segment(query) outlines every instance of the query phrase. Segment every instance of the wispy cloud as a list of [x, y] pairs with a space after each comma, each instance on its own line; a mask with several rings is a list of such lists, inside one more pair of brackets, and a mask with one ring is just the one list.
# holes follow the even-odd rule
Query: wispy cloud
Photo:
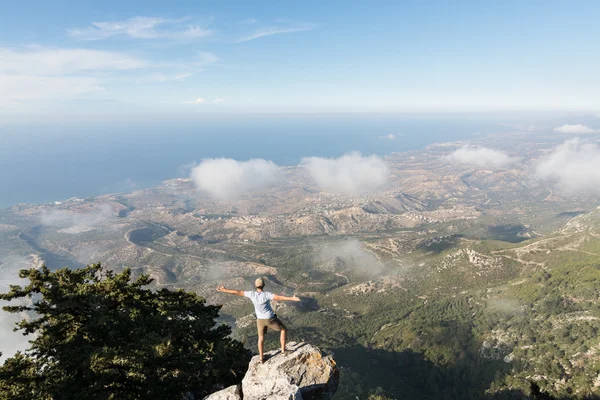
[[92, 22], [91, 27], [70, 29], [66, 32], [72, 37], [84, 40], [98, 40], [105, 39], [117, 36], [124, 36], [137, 39], [189, 39], [206, 37], [215, 34], [213, 30], [197, 25], [188, 25], [184, 26], [184, 22], [190, 18], [172, 19], [137, 16], [127, 20], [121, 21]]
[[330, 264], [330, 268], [342, 268], [346, 270], [353, 270], [365, 273], [379, 273], [384, 269], [384, 265], [380, 262], [374, 254], [366, 250], [361, 242], [354, 238], [316, 245], [318, 250], [315, 259], [319, 264]]
[[212, 53], [208, 52], [197, 52], [192, 62], [193, 66], [197, 67], [201, 67], [209, 65], [219, 61], [219, 57]]
[[110, 84], [131, 71], [136, 71], [136, 78], [132, 79], [129, 75], [126, 81], [133, 84], [156, 82], [162, 83], [182, 81], [199, 72], [209, 65], [218, 61], [219, 57], [209, 52], [197, 52], [191, 59], [174, 62], [152, 62], [140, 57], [122, 52], [92, 50], [83, 48], [49, 48], [38, 46], [34, 46], [24, 49], [0, 48], [0, 89], [2, 93], [0, 103], [7, 104], [29, 101], [66, 100], [87, 96], [106, 91]]
[[195, 99], [195, 100], [184, 103], [187, 104], [195, 104], [199, 105], [200, 104], [204, 104], [206, 102], [205, 99], [199, 97]]
[[5, 103], [38, 100], [61, 100], [74, 98], [84, 94], [101, 92], [105, 90], [97, 79], [90, 77], [75, 77], [71, 76], [67, 77], [25, 76], [9, 76], [0, 74], [0, 91], [3, 95], [0, 99], [0, 104]]
[[224, 103], [226, 100], [222, 98], [217, 98], [211, 101], [200, 97], [199, 97], [192, 101], [184, 102], [184, 104], [195, 104], [197, 105], [209, 103], [217, 105], [220, 104]]
[[309, 31], [315, 28], [313, 27], [315, 26], [306, 24], [292, 27], [268, 27], [257, 30], [249, 34], [244, 36], [237, 40], [237, 42], [245, 42], [264, 37], [274, 35], [291, 33]]
[[73, 49], [33, 47], [20, 51], [4, 48], [0, 48], [0, 88], [3, 95], [0, 102], [39, 100], [60, 100], [72, 98], [85, 94], [104, 90], [99, 79], [100, 73], [126, 71], [140, 69], [148, 67], [149, 62], [134, 56], [118, 52], [100, 51], [77, 48]]
[[390, 133], [391, 134], [380, 136], [379, 137], [380, 139], [393, 140], [394, 140], [398, 137], [396, 136], [400, 136], [402, 134], [398, 134]]
[[51, 227], [56, 229], [63, 233], [75, 234], [95, 229], [95, 227], [105, 221], [114, 217], [114, 213], [112, 207], [106, 203], [86, 213], [82, 213], [66, 210], [53, 210], [49, 212], [45, 212], [40, 215], [40, 223], [45, 226]]
[[141, 82], [157, 82], [164, 83], [162, 82], [183, 81], [193, 75], [189, 73], [166, 74], [162, 73], [156, 73], [149, 75], [146, 79], [142, 79]]
[[150, 76], [140, 80], [141, 82], [148, 81], [160, 82], [181, 81], [203, 71], [206, 67], [219, 61], [220, 59], [218, 56], [210, 52], [196, 52], [195, 56], [188, 60], [179, 60], [172, 62], [163, 62], [150, 65], [154, 69], [166, 70], [170, 72], [160, 72], [151, 74]]
[[466, 145], [449, 154], [441, 158], [444, 160], [452, 163], [470, 165], [482, 168], [500, 168], [516, 162], [518, 160], [500, 151], [484, 147]]
[[571, 124], [566, 124], [559, 127], [554, 128], [553, 131], [561, 133], [572, 134], [587, 134], [600, 133], [600, 130], [594, 129], [582, 124], [577, 124], [569, 125]]
[[148, 61], [124, 53], [92, 50], [78, 48], [70, 49], [61, 48], [53, 49], [39, 47], [22, 51], [16, 51], [0, 47], [0, 74], [31, 75], [59, 75], [74, 74], [84, 72], [126, 70], [137, 69], [148, 66]]

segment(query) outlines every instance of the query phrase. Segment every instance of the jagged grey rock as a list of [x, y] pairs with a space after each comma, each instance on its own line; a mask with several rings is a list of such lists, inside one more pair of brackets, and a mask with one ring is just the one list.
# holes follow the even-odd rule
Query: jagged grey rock
[[318, 348], [307, 343], [300, 343], [290, 342], [287, 347], [287, 354], [282, 354], [279, 350], [266, 353], [267, 359], [264, 363], [260, 362], [259, 356], [252, 357], [249, 368], [242, 382], [243, 400], [283, 400], [300, 399], [305, 400], [330, 399], [336, 391], [339, 383], [339, 371], [332, 355], [324, 353]]
[[241, 385], [235, 385], [214, 393], [204, 398], [204, 400], [242, 400], [242, 396]]
[[290, 342], [287, 346], [288, 351], [283, 355], [279, 350], [265, 353], [267, 359], [264, 363], [260, 362], [259, 356], [253, 357], [241, 385], [233, 386], [212, 394], [203, 400], [305, 400], [330, 399], [336, 392], [339, 382], [339, 371], [332, 355], [324, 352], [312, 345], [305, 343]]

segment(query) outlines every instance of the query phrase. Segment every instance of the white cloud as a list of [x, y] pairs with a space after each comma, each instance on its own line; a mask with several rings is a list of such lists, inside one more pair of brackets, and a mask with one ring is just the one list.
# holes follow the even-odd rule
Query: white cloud
[[169, 76], [186, 75], [191, 76], [192, 73], [200, 72], [206, 67], [219, 61], [221, 59], [216, 55], [209, 52], [196, 52], [194, 56], [189, 59], [185, 60], [178, 59], [173, 61], [164, 61], [149, 63], [148, 67], [157, 70], [164, 70], [173, 71], [165, 75]]
[[215, 99], [213, 101], [214, 104], [221, 104], [225, 102], [225, 99], [219, 98]]
[[148, 65], [146, 61], [129, 55], [120, 53], [82, 49], [50, 49], [37, 47], [22, 51], [0, 48], [0, 91], [2, 95], [1, 102], [32, 100], [57, 100], [72, 98], [86, 93], [102, 91], [103, 87], [96, 76], [85, 76], [89, 74], [110, 71], [122, 71], [143, 68]]
[[14, 285], [26, 283], [26, 280], [19, 278], [18, 274], [21, 269], [32, 268], [31, 259], [27, 257], [11, 256], [7, 256], [0, 260], [0, 291], [3, 292], [9, 290], [9, 286], [12, 284]]
[[204, 104], [205, 102], [206, 101], [202, 98], [199, 97], [192, 101], [186, 102], [186, 104]]
[[571, 124], [566, 124], [559, 127], [554, 128], [553, 131], [561, 133], [574, 134], [584, 134], [599, 133], [600, 130], [592, 129], [585, 125], [581, 124], [569, 125]]
[[441, 158], [451, 163], [471, 165], [482, 168], [499, 168], [516, 162], [518, 160], [500, 151], [484, 147], [466, 145]]
[[162, 69], [174, 71], [166, 73], [160, 72], [153, 73], [137, 81], [138, 83], [151, 82], [173, 82], [182, 81], [192, 76], [192, 75], [203, 71], [204, 67], [219, 61], [219, 57], [212, 53], [208, 52], [197, 52], [195, 56], [188, 61], [167, 62], [157, 63], [149, 66], [155, 69]]
[[291, 28], [274, 27], [264, 28], [256, 31], [239, 39], [237, 42], [245, 42], [267, 36], [290, 33], [299, 32], [309, 31], [313, 29], [313, 25], [302, 25], [304, 26], [290, 27]]
[[175, 19], [170, 19], [150, 17], [137, 16], [127, 20], [117, 21], [93, 22], [91, 27], [80, 29], [71, 29], [67, 31], [69, 35], [76, 38], [86, 40], [96, 40], [105, 39], [116, 36], [125, 36], [138, 39], [159, 39], [163, 38], [172, 39], [200, 38], [212, 35], [215, 31], [195, 25], [191, 25], [184, 28], [181, 24], [189, 18]]
[[179, 81], [183, 81], [193, 75], [189, 73], [180, 73], [169, 75], [171, 74], [158, 73], [154, 73], [156, 74], [152, 74], [145, 79], [143, 79], [139, 82], [158, 82], [162, 83], [164, 82]]
[[333, 264], [336, 269], [341, 267], [347, 270], [358, 270], [365, 273], [376, 273], [380, 272], [384, 269], [384, 265], [380, 262], [374, 254], [366, 250], [360, 241], [354, 238], [350, 238], [342, 241], [330, 242], [324, 244], [318, 245], [318, 249], [316, 257], [316, 261], [320, 263]]
[[0, 75], [0, 92], [3, 96], [0, 99], [0, 104], [4, 102], [38, 100], [59, 100], [73, 98], [87, 93], [100, 92], [104, 90], [96, 78], [71, 76], [67, 77], [25, 76]]
[[[187, 62], [154, 63], [129, 54], [118, 52], [92, 50], [80, 48], [46, 48], [37, 46], [18, 50], [0, 48], [0, 104], [17, 104], [27, 101], [40, 101], [76, 99], [84, 95], [105, 91], [117, 82], [127, 82], [133, 84], [143, 84], [149, 82], [172, 82], [183, 81], [210, 64], [220, 60], [217, 56], [209, 52], [198, 52]], [[131, 79], [131, 74], [126, 75], [128, 71], [136, 71], [136, 78]]]
[[[0, 301], [0, 336], [2, 339], [0, 342], [0, 351], [2, 354], [0, 361], [1, 364], [6, 358], [13, 356], [17, 351], [23, 351], [29, 347], [28, 340], [32, 337], [23, 336], [21, 332], [14, 332], [15, 323], [21, 320], [22, 316], [18, 314], [13, 314], [3, 311], [1, 307], [9, 304], [14, 305], [23, 305], [23, 301], [16, 301], [10, 302]], [[0, 292], [4, 293], [9, 290], [10, 285], [20, 285], [22, 286], [28, 284], [27, 280], [19, 278], [18, 274], [21, 269], [28, 269], [37, 266], [34, 257], [7, 256], [0, 260]]]
[[79, 48], [73, 49], [56, 49], [36, 48], [21, 52], [0, 48], [0, 74], [13, 75], [42, 75], [47, 76], [72, 74], [99, 71], [131, 70], [147, 66], [147, 62], [127, 54], [112, 52], [83, 49]]
[[336, 159], [330, 158], [310, 157], [302, 159], [301, 166], [305, 168], [321, 189], [332, 192], [347, 193], [347, 194], [373, 191], [382, 187], [388, 182], [389, 170], [386, 164], [382, 158], [374, 155], [368, 157], [364, 157], [358, 152], [352, 152]]
[[[42, 105], [44, 101], [65, 100], [83, 98], [91, 98], [94, 94], [105, 92], [110, 96], [109, 90], [120, 84], [140, 84], [150, 82], [175, 82], [184, 80], [220, 59], [210, 52], [198, 52], [188, 60], [172, 62], [151, 62], [135, 55], [122, 52], [94, 50], [82, 48], [50, 48], [39, 46], [29, 46], [18, 49], [0, 47], [0, 105], [29, 106], [31, 102], [37, 101]], [[186, 35], [197, 35], [198, 31], [192, 28]], [[134, 79], [129, 71], [137, 71]]]
[[506, 314], [522, 314], [524, 310], [524, 307], [518, 300], [506, 298], [491, 298], [487, 300], [486, 304], [489, 311], [505, 313]]
[[212, 53], [208, 52], [198, 52], [196, 55], [194, 63], [197, 66], [205, 66], [216, 62], [219, 61], [219, 57]]
[[62, 210], [53, 210], [49, 212], [45, 212], [40, 215], [40, 222], [42, 225], [58, 229], [62, 233], [74, 234], [92, 230], [102, 222], [115, 216], [110, 205], [105, 204], [87, 213], [80, 213], [72, 211]]
[[180, 36], [184, 38], [200, 38], [212, 35], [214, 31], [203, 27], [197, 26], [191, 26], [186, 30], [179, 33], [175, 32], [169, 35], [164, 36], [169, 37], [176, 38]]
[[600, 194], [600, 148], [595, 144], [582, 142], [579, 138], [574, 138], [556, 147], [550, 154], [540, 158], [534, 165], [536, 178], [555, 184], [558, 189], [568, 194]]
[[396, 138], [398, 134], [396, 134], [390, 133], [390, 134], [382, 136], [379, 136], [380, 139], [384, 139], [391, 140], [397, 139]]
[[227, 158], [219, 158], [217, 159], [205, 159], [200, 164], [193, 168], [190, 177], [195, 183], [198, 189], [207, 192], [213, 196], [219, 198], [228, 199], [235, 198], [248, 191], [258, 190], [269, 186], [277, 182], [281, 177], [281, 172], [279, 167], [271, 161], [260, 159], [253, 159], [246, 161], [239, 161]]

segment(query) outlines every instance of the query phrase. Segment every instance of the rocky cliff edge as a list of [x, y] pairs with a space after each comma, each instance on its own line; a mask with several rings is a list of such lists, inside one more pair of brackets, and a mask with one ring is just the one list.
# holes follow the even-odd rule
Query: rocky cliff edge
[[258, 356], [253, 357], [250, 363], [249, 368], [240, 385], [233, 386], [212, 394], [203, 400], [306, 400], [329, 399], [335, 394], [339, 381], [339, 371], [332, 355], [324, 352], [314, 346], [304, 342], [300, 343], [290, 342], [287, 346], [287, 354], [282, 354], [279, 350], [266, 353], [266, 361], [262, 364]]

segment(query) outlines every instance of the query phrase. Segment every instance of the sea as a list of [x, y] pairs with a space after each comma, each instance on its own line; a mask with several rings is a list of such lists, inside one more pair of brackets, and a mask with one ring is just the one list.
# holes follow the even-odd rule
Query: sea
[[435, 142], [465, 140], [507, 130], [505, 118], [484, 116], [452, 115], [324, 114], [254, 115], [214, 115], [191, 120], [145, 121], [129, 122], [123, 119], [111, 123], [110, 119], [88, 123], [64, 121], [60, 123], [45, 124], [33, 122], [0, 127], [0, 209], [19, 203], [44, 203], [58, 201], [73, 197], [85, 197], [118, 192], [128, 192], [156, 185], [164, 180], [185, 176], [189, 173], [189, 166], [206, 158], [227, 157], [240, 160], [263, 158], [281, 165], [295, 165], [305, 156], [337, 157], [352, 151], [358, 151], [365, 155], [375, 154], [380, 155], [423, 148]]

